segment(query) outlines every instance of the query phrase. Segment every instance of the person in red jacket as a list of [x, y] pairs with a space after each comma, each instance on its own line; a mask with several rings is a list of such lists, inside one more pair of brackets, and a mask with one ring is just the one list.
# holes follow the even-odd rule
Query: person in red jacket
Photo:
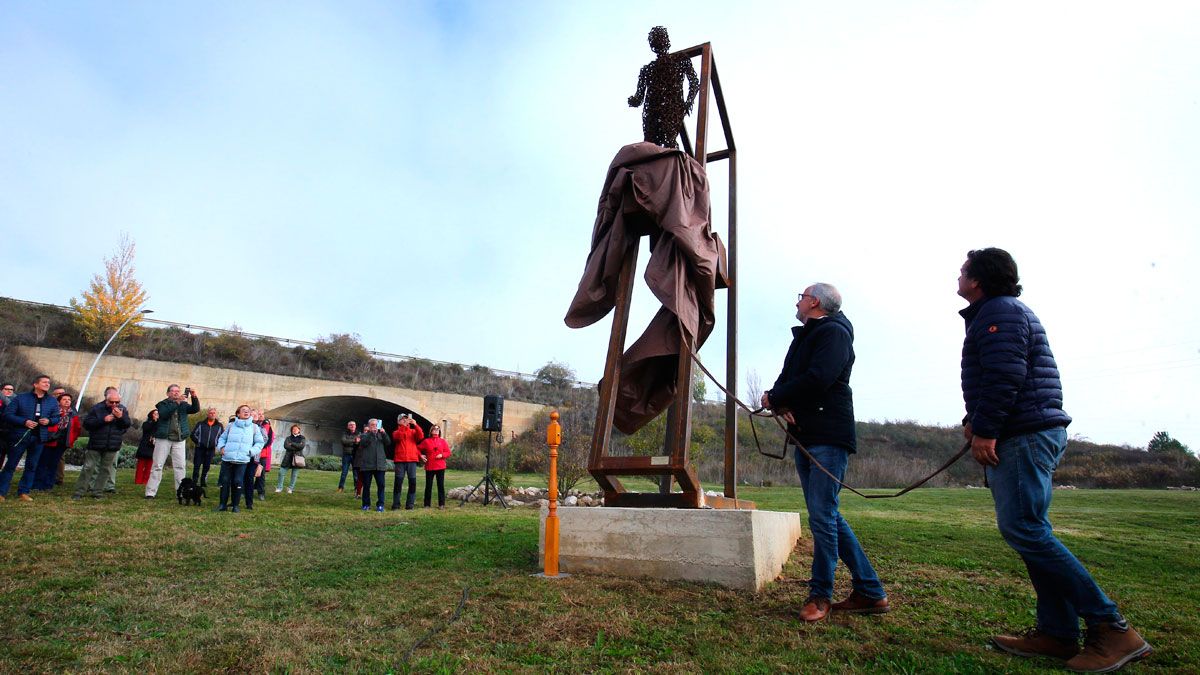
[[405, 506], [406, 511], [415, 507], [416, 468], [420, 458], [418, 446], [424, 438], [424, 433], [409, 414], [401, 414], [398, 418], [398, 428], [392, 435], [394, 450], [395, 477], [393, 487], [392, 511], [400, 507], [400, 499], [403, 478], [407, 477], [408, 490]]
[[444, 479], [447, 462], [452, 453], [448, 443], [441, 436], [441, 429], [437, 424], [430, 427], [430, 437], [424, 440], [419, 446], [422, 461], [424, 462], [426, 474], [424, 498], [423, 506], [427, 508], [431, 505], [432, 480], [436, 479], [438, 490], [438, 509], [445, 509], [445, 494]]
[[56, 474], [59, 463], [65, 452], [73, 447], [82, 430], [81, 420], [72, 406], [73, 402], [71, 394], [61, 393], [57, 397], [60, 407], [60, 422], [49, 427], [49, 440], [45, 445], [42, 458], [36, 470], [33, 489], [39, 491], [49, 491], [56, 485], [57, 479]]

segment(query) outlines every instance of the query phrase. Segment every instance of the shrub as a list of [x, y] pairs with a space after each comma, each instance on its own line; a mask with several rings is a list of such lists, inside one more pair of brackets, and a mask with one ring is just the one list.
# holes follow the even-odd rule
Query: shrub
[[328, 455], [316, 455], [314, 456], [305, 456], [306, 469], [311, 469], [321, 471], [341, 471], [341, 457]]

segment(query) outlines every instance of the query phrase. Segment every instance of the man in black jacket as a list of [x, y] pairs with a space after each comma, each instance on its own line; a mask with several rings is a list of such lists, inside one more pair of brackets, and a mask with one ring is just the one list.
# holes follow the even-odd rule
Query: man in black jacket
[[131, 427], [131, 419], [127, 410], [121, 402], [120, 395], [116, 387], [106, 387], [105, 392], [105, 399], [92, 407], [82, 421], [82, 426], [90, 433], [83, 466], [72, 499], [81, 499], [87, 492], [94, 498], [101, 498], [103, 490], [104, 483], [121, 447], [123, 434]]
[[[962, 353], [962, 387], [967, 414], [963, 433], [971, 445], [974, 458], [984, 467], [995, 505], [998, 526], [1005, 541], [1022, 557], [1037, 595], [1037, 626], [1020, 636], [996, 635], [992, 642], [1002, 650], [1021, 656], [1048, 656], [1067, 660], [1067, 668], [1079, 672], [1108, 672], [1149, 654], [1152, 648], [1133, 630], [1077, 558], [1057, 538], [1048, 519], [1053, 474], [1065, 451], [1070, 418], [1063, 410], [1061, 380], [1045, 331], [1038, 317], [1017, 298], [1022, 290], [1015, 261], [1007, 251], [993, 248], [970, 251], [958, 278], [958, 294], [971, 304], [960, 312], [967, 324]], [[1087, 638], [1081, 653], [1078, 642], [1080, 617], [1087, 623]]]
[[192, 480], [202, 487], [206, 487], [206, 479], [219, 437], [224, 430], [224, 425], [218, 421], [218, 411], [214, 406], [207, 409], [207, 419], [193, 427], [190, 437], [194, 444]]
[[[850, 454], [857, 449], [852, 394], [849, 381], [854, 360], [852, 325], [841, 311], [841, 294], [830, 284], [816, 283], [798, 296], [796, 317], [803, 325], [792, 329], [793, 337], [781, 372], [771, 389], [763, 394], [760, 404], [785, 417], [791, 438], [801, 443], [812, 458], [838, 479], [832, 479], [797, 448], [795, 459], [802, 485], [814, 547], [810, 593], [799, 615], [806, 621], [821, 621], [832, 610], [854, 613], [885, 613], [889, 608], [886, 592], [850, 526], [838, 512], [839, 494]], [[840, 556], [852, 574], [853, 591], [846, 600], [832, 605], [835, 567]]]

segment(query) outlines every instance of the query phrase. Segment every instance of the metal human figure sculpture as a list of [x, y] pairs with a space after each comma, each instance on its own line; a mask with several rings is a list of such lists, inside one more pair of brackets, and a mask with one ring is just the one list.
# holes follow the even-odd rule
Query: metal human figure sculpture
[[[630, 107], [637, 107], [644, 102], [643, 113], [644, 140], [667, 148], [678, 148], [676, 140], [682, 127], [684, 116], [690, 113], [699, 88], [699, 81], [690, 59], [682, 56], [673, 56], [669, 53], [670, 45], [667, 29], [657, 25], [649, 32], [648, 41], [652, 51], [659, 57], [641, 68], [636, 93], [627, 99]], [[689, 89], [686, 102], [683, 98], [682, 79], [685, 75], [688, 79]]]

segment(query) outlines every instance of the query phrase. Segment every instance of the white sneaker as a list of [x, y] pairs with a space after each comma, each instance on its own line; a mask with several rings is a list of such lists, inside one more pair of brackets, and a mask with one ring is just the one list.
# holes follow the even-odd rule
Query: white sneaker
[[277, 488], [275, 491], [277, 494], [282, 492], [282, 490], [281, 488]]
[[289, 494], [293, 494], [293, 490], [290, 486], [288, 489], [287, 487], [287, 493]]

